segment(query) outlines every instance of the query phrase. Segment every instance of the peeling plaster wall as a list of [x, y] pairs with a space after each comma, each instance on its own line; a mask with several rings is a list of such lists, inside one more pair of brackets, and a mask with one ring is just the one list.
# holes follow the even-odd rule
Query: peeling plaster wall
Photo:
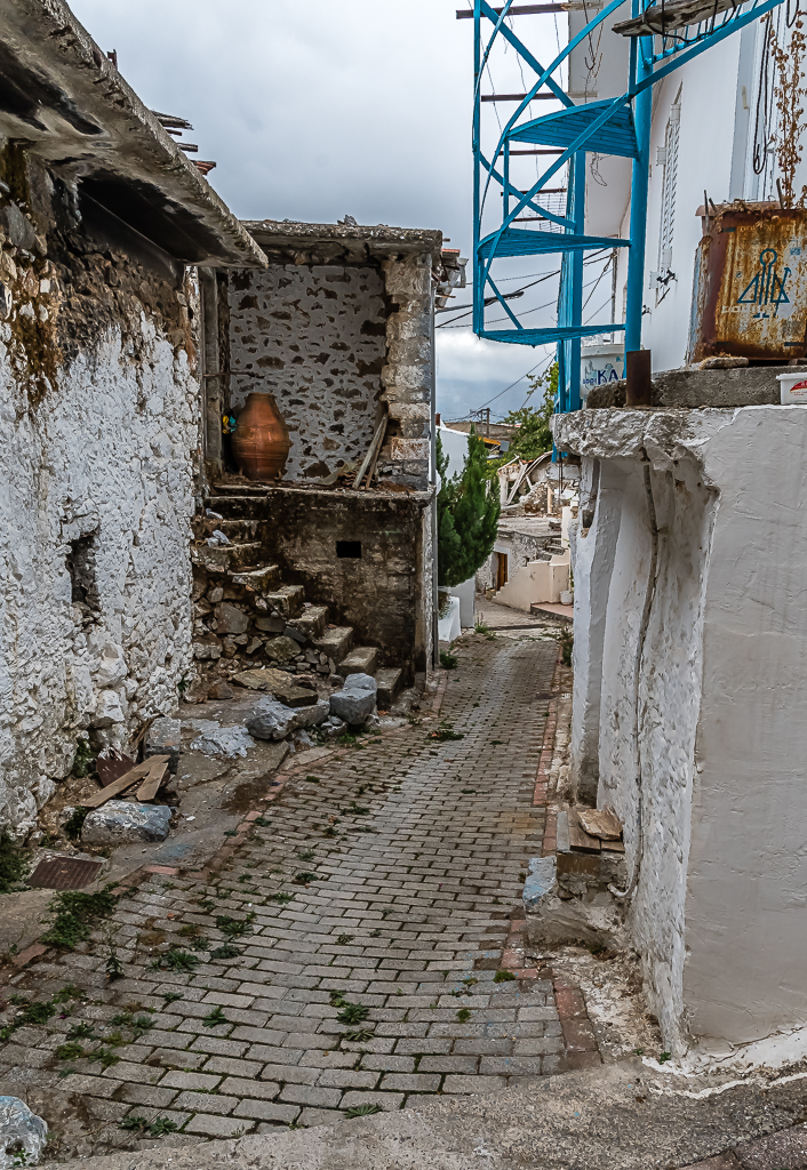
[[[179, 270], [152, 264], [143, 256], [79, 227], [75, 209], [42, 169], [29, 163], [18, 167], [18, 198], [2, 200], [0, 249], [0, 415], [4, 445], [0, 485], [0, 822], [23, 834], [33, 826], [37, 810], [71, 768], [79, 732], [89, 732], [96, 744], [122, 744], [143, 717], [175, 709], [178, 683], [190, 667], [190, 520], [194, 506], [193, 457], [199, 442], [199, 395], [192, 340], [193, 293]], [[67, 562], [72, 555], [78, 582], [90, 583], [82, 601], [75, 597]]]
[[575, 536], [575, 681], [572, 759], [578, 789], [597, 783], [597, 805], [612, 805], [623, 820], [629, 869], [628, 921], [642, 959], [648, 1000], [659, 1018], [667, 1047], [681, 1052], [692, 1034], [743, 1043], [807, 1021], [805, 901], [807, 874], [803, 827], [807, 814], [807, 733], [800, 715], [807, 697], [807, 614], [802, 601], [807, 539], [797, 503], [806, 492], [807, 408], [754, 407], [730, 410], [636, 412], [600, 409], [562, 420], [556, 436], [563, 447], [584, 455], [584, 482], [593, 490], [583, 510], [591, 525]]
[[382, 412], [379, 402], [382, 392], [381, 372], [385, 361], [386, 309], [383, 278], [377, 265], [274, 264], [266, 270], [243, 270], [231, 278], [229, 293], [231, 378], [230, 405], [237, 415], [250, 392], [271, 392], [288, 427], [292, 445], [284, 475], [285, 480], [330, 483], [345, 466], [358, 467], [369, 446]]

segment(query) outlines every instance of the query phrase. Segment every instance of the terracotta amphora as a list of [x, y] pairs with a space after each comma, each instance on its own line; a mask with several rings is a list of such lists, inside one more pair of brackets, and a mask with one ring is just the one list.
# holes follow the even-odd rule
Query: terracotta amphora
[[248, 395], [245, 405], [238, 417], [232, 445], [234, 457], [241, 472], [250, 480], [265, 481], [280, 478], [286, 463], [291, 445], [287, 427], [271, 394], [256, 392]]

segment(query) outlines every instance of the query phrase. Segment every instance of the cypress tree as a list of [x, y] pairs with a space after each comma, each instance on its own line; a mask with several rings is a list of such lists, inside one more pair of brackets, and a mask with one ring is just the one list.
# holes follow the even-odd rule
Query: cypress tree
[[500, 506], [497, 481], [492, 482], [486, 477], [487, 454], [485, 445], [472, 428], [468, 438], [468, 456], [461, 474], [448, 479], [446, 459], [438, 435], [437, 464], [442, 482], [437, 502], [438, 526], [438, 584], [443, 587], [456, 586], [471, 577], [491, 553], [496, 537]]

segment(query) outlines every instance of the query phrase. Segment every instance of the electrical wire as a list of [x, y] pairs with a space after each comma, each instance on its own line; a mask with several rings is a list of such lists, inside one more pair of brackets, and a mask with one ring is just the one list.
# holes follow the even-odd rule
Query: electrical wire
[[[524, 286], [515, 292], [523, 292], [554, 277], [560, 276], [561, 270], [557, 269], [548, 273], [542, 274], [532, 274], [501, 279], [496, 283], [502, 283], [506, 281], [530, 279], [533, 275], [537, 277], [532, 283]], [[445, 328], [450, 327], [456, 322], [471, 315], [473, 311], [473, 306], [464, 306], [448, 307], [440, 311], [449, 312], [458, 312], [459, 315], [448, 320], [437, 324], [436, 328]], [[614, 253], [611, 248], [601, 248], [594, 251], [584, 261], [584, 267], [601, 260], [603, 252]], [[609, 256], [607, 264], [611, 262], [612, 255]]]

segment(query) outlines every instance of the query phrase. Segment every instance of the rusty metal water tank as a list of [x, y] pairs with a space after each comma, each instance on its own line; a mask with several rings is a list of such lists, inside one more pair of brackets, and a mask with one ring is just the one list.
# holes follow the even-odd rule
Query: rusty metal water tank
[[807, 355], [807, 209], [782, 209], [774, 204], [734, 204], [717, 206], [711, 215], [703, 215], [704, 232], [696, 257], [688, 360], [691, 364], [716, 355], [744, 356], [752, 360], [786, 362]]

